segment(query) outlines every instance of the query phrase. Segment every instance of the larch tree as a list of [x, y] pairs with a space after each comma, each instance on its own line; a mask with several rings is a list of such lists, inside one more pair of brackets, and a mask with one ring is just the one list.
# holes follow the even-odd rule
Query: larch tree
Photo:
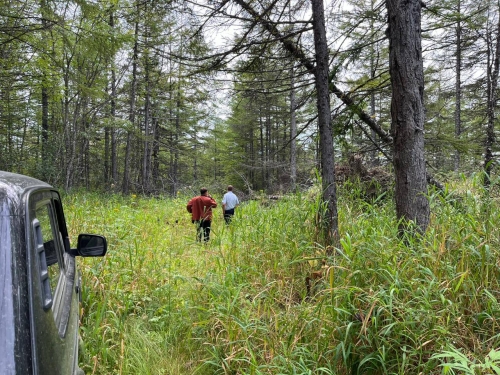
[[419, 232], [425, 232], [430, 220], [430, 207], [427, 195], [427, 182], [424, 145], [424, 83], [421, 38], [421, 0], [387, 0], [386, 5], [388, 12], [388, 29], [390, 62], [390, 71], [392, 90], [391, 113], [392, 122], [391, 130], [394, 141], [393, 161], [395, 172], [395, 189], [396, 211], [397, 217], [400, 221], [399, 228], [401, 234], [409, 228], [409, 224], [413, 222]]
[[139, 4], [136, 4], [136, 13], [134, 18], [133, 16], [134, 32], [134, 36], [132, 54], [132, 69], [128, 105], [128, 116], [129, 126], [127, 130], [126, 142], [124, 159], [124, 167], [122, 187], [122, 192], [125, 196], [129, 193], [131, 178], [130, 170], [132, 149], [133, 133], [133, 129], [135, 125], [136, 119], [137, 88], [138, 84], [139, 45], [139, 30], [140, 26], [139, 22], [140, 12], [140, 8]]
[[330, 125], [331, 119], [330, 103], [329, 80], [329, 57], [326, 36], [326, 32], [323, 0], [311, 0], [312, 6], [314, 39], [316, 63], [315, 72], [315, 82], [317, 99], [318, 119], [318, 124], [320, 135], [321, 171], [322, 180], [323, 200], [326, 207], [324, 215], [324, 233], [328, 241], [336, 245], [339, 241], [337, 203], [335, 173], [333, 137], [332, 129]]
[[[462, 6], [462, 0], [457, 0], [456, 9], [457, 17], [455, 31], [455, 42], [456, 46], [455, 55], [455, 111], [454, 115], [455, 129], [455, 136], [457, 140], [459, 140], [462, 132], [462, 116], [461, 112], [462, 92], [462, 41], [463, 35]], [[454, 157], [454, 170], [458, 172], [460, 165], [460, 153], [456, 150]]]
[[485, 188], [489, 188], [491, 184], [491, 178], [494, 161], [494, 147], [496, 143], [495, 124], [498, 99], [498, 83], [500, 67], [500, 3], [495, 2], [488, 7], [488, 12], [496, 15], [493, 17], [488, 17], [488, 20], [493, 20], [492, 24], [488, 21], [486, 31], [487, 65], [486, 79], [487, 101], [487, 120], [485, 146], [484, 159], [484, 184]]

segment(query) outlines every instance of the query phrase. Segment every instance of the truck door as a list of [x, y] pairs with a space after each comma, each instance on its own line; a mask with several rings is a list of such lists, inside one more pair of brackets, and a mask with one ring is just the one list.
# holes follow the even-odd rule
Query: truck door
[[65, 242], [63, 238], [67, 236], [67, 232], [59, 196], [55, 191], [44, 190], [30, 194], [29, 202], [28, 228], [30, 228], [29, 243], [29, 263], [31, 282], [30, 314], [33, 337], [32, 341], [34, 374], [43, 375], [65, 375], [78, 373], [78, 329], [79, 311], [77, 290], [78, 277], [76, 267], [75, 258], [65, 253]]

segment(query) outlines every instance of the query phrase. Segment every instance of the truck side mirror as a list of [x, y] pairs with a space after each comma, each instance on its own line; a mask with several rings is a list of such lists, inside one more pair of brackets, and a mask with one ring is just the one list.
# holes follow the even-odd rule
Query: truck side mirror
[[104, 236], [88, 234], [79, 234], [77, 244], [77, 249], [71, 249], [70, 254], [75, 256], [90, 257], [100, 257], [105, 255], [107, 251], [107, 242]]

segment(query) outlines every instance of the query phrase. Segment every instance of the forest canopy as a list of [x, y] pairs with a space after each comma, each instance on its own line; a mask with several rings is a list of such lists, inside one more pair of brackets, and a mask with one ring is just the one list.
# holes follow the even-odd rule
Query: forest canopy
[[[184, 189], [191, 191], [201, 185], [220, 187], [230, 183], [245, 194], [253, 191], [284, 192], [312, 185], [322, 167], [321, 136], [316, 98], [315, 72], [316, 64], [313, 15], [310, 1], [214, 1], [41, 1], [2, 2], [0, 36], [0, 169], [32, 175], [66, 189], [82, 187], [125, 193], [166, 194], [174, 196]], [[425, 153], [426, 169], [432, 173], [485, 171], [489, 182], [498, 150], [496, 139], [497, 88], [500, 46], [498, 3], [490, 0], [425, 1], [421, 9], [421, 24]], [[327, 49], [330, 117], [335, 165], [346, 164], [352, 155], [360, 155], [366, 167], [393, 166], [391, 103], [389, 16], [385, 1], [324, 1], [325, 30]]]

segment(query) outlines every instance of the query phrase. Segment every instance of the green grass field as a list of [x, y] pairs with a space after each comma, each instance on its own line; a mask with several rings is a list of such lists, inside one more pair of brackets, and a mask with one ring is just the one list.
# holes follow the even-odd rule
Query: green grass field
[[[189, 196], [172, 199], [125, 197], [74, 192], [63, 197], [72, 243], [80, 232], [104, 234], [110, 245], [105, 259], [79, 259], [83, 280], [81, 365], [87, 374], [198, 374], [202, 375], [223, 374], [500, 374], [500, 289], [499, 285], [500, 245], [499, 235], [500, 213], [496, 197], [482, 198], [478, 178], [453, 183], [453, 194], [431, 195], [432, 215], [431, 224], [424, 238], [403, 240], [397, 238], [397, 224], [390, 196], [372, 204], [363, 200], [355, 184], [339, 188], [339, 222], [342, 247], [328, 258], [323, 245], [319, 244], [315, 220], [318, 204], [312, 192], [285, 197], [277, 201], [255, 200], [242, 203], [231, 226], [226, 226], [218, 207], [212, 226], [212, 238], [207, 245], [195, 242], [195, 229], [185, 208]], [[320, 274], [319, 278], [311, 279], [308, 293], [305, 280]]]

